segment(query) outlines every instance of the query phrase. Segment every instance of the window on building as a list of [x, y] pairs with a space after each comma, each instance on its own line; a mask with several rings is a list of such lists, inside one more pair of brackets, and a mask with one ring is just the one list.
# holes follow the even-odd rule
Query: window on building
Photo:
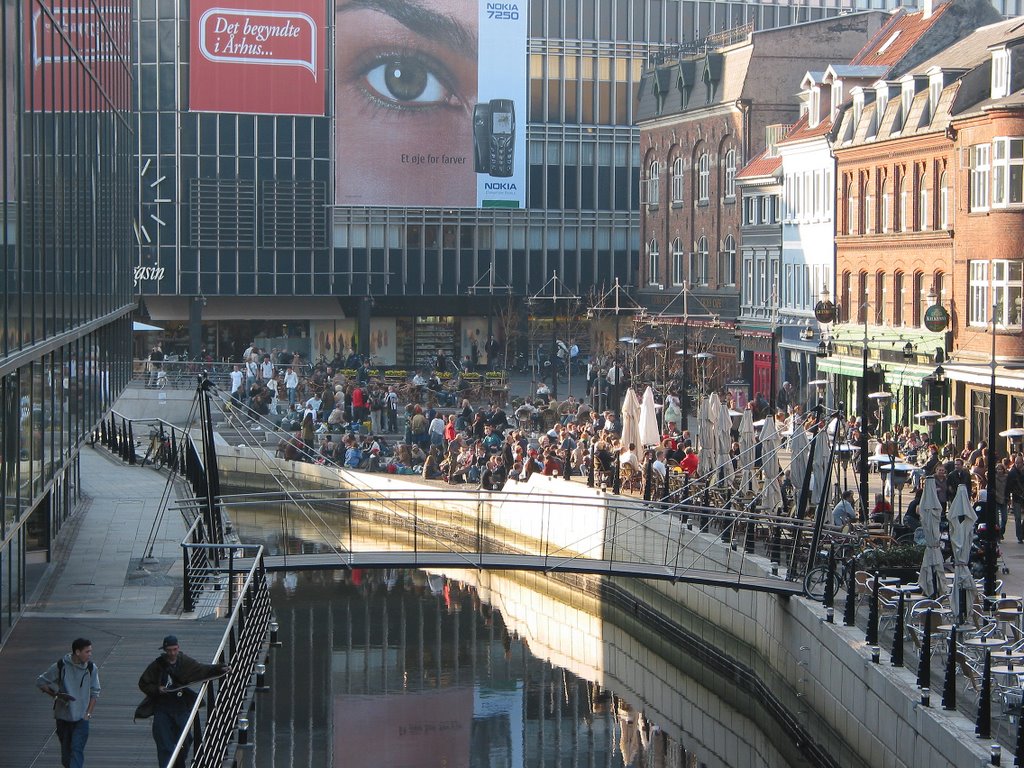
[[680, 286], [684, 284], [685, 277], [684, 266], [684, 253], [681, 238], [675, 238], [672, 243], [672, 283], [676, 286]]
[[1022, 279], [1022, 269], [1024, 262], [1017, 260], [993, 260], [991, 266], [993, 301], [996, 322], [1003, 326], [1021, 328]]
[[872, 231], [874, 198], [871, 189], [871, 179], [865, 178], [862, 184], [861, 193], [862, 209], [860, 213], [861, 217], [861, 225], [860, 230], [862, 234], [870, 234]]
[[710, 174], [710, 157], [709, 152], [705, 151], [700, 154], [698, 165], [698, 172], [697, 195], [698, 201], [704, 203], [708, 202], [709, 198]]
[[660, 256], [657, 238], [651, 240], [648, 246], [648, 283], [651, 285], [660, 285]]
[[884, 324], [886, 318], [885, 305], [887, 298], [886, 273], [879, 271], [875, 276], [874, 324], [879, 325]]
[[754, 293], [753, 259], [745, 255], [743, 263], [743, 273], [744, 279], [742, 291], [743, 302], [747, 305], [758, 306], [758, 298]]
[[981, 144], [970, 147], [970, 211], [982, 211], [989, 209], [990, 165], [990, 144]]
[[684, 190], [685, 182], [683, 157], [677, 157], [673, 162], [672, 168], [671, 189], [672, 203], [676, 204], [684, 202]]
[[826, 170], [823, 177], [823, 201], [824, 205], [823, 212], [826, 221], [832, 221], [834, 214], [834, 203], [835, 191], [833, 187], [832, 170]]
[[731, 234], [726, 236], [722, 249], [719, 254], [719, 258], [718, 281], [719, 285], [732, 286], [736, 284], [736, 243], [734, 238]]
[[764, 258], [758, 258], [755, 264], [756, 292], [757, 290], [755, 302], [757, 306], [769, 306], [770, 297], [767, 292], [767, 278]]
[[839, 299], [839, 319], [843, 322], [850, 322], [852, 316], [851, 311], [851, 303], [852, 297], [851, 292], [852, 274], [848, 271], [844, 271], [841, 281]]
[[897, 271], [894, 277], [893, 288], [893, 326], [899, 326], [903, 325], [904, 319], [904, 290], [905, 276], [902, 271]]
[[759, 223], [759, 196], [751, 194], [749, 195], [744, 195], [744, 206], [743, 221], [744, 225], [754, 225]]
[[888, 178], [883, 184], [882, 190], [879, 229], [882, 233], [886, 233], [890, 231], [892, 212], [892, 182]]
[[910, 186], [907, 181], [906, 174], [901, 174], [898, 183], [899, 186], [898, 190], [899, 206], [898, 215], [899, 219], [897, 229], [900, 231], [908, 231], [910, 227], [912, 213], [912, 209], [910, 205]]
[[735, 182], [737, 169], [736, 164], [736, 149], [730, 148], [725, 154], [724, 181], [724, 195], [727, 200], [735, 199]]
[[793, 264], [785, 264], [784, 269], [783, 306], [790, 307], [795, 307], [793, 287]]
[[927, 292], [924, 285], [924, 274], [919, 271], [914, 273], [912, 287], [913, 297], [912, 295], [913, 316], [912, 321], [914, 326], [921, 326], [923, 323], [924, 314], [927, 308], [926, 306], [927, 300], [926, 296]]
[[927, 112], [922, 117], [921, 126], [933, 120], [937, 112], [938, 104], [943, 88], [943, 78], [941, 72], [930, 78], [928, 92]]
[[845, 231], [847, 235], [852, 235], [856, 233], [857, 215], [855, 188], [853, 181], [849, 180], [846, 185], [845, 190], [845, 208], [846, 222]]
[[925, 231], [929, 229], [931, 225], [931, 211], [929, 205], [929, 198], [927, 186], [927, 173], [923, 170], [918, 174], [917, 185], [918, 202], [917, 225], [917, 229], [921, 231]]
[[992, 207], [1005, 207], [1024, 203], [1024, 138], [998, 138], [992, 142]]
[[856, 298], [857, 310], [857, 323], [866, 323], [868, 302], [868, 277], [867, 272], [863, 271], [859, 273], [858, 290], [858, 294]]
[[694, 255], [694, 264], [691, 265], [691, 280], [698, 285], [707, 285], [709, 269], [709, 255], [708, 240], [706, 236], [701, 236], [697, 243], [697, 249]]
[[991, 79], [991, 98], [995, 99], [1008, 96], [1010, 91], [1010, 51], [1004, 48], [1004, 49], [993, 51], [992, 56]]
[[950, 200], [950, 194], [948, 174], [944, 171], [939, 175], [938, 210], [939, 219], [938, 222], [938, 228], [943, 230], [948, 229], [950, 218], [949, 204]]
[[985, 326], [989, 321], [989, 305], [988, 296], [989, 280], [988, 275], [990, 263], [986, 260], [971, 260], [969, 264], [969, 324]]
[[912, 78], [907, 81], [902, 83], [900, 125], [901, 130], [906, 129], [915, 93], [914, 83]]
[[660, 202], [660, 163], [657, 161], [652, 161], [649, 166], [648, 189], [648, 205], [652, 207], [657, 207]]

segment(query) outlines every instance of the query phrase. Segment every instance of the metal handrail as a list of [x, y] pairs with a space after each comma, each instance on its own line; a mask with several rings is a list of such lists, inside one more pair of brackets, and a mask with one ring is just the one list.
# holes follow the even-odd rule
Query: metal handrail
[[[232, 549], [253, 552], [254, 560], [239, 591], [239, 598], [230, 613], [227, 627], [211, 663], [230, 665], [230, 671], [225, 677], [203, 683], [168, 765], [172, 767], [183, 753], [185, 740], [191, 731], [195, 740], [192, 768], [218, 768], [233, 759], [233, 752], [238, 745], [235, 739], [240, 713], [246, 713], [253, 689], [250, 683], [256, 673], [256, 665], [265, 656], [272, 613], [262, 545], [235, 545]], [[220, 544], [183, 542], [181, 546], [197, 550], [221, 548]], [[205, 701], [207, 711], [205, 724], [200, 724], [200, 711]], [[233, 575], [229, 574], [228, 585], [229, 601], [233, 592]]]

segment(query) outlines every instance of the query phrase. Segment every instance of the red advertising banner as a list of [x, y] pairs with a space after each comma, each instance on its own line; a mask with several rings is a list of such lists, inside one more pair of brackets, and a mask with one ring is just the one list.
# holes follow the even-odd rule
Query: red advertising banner
[[25, 103], [28, 111], [87, 112], [129, 110], [131, 106], [130, 8], [124, 0], [113, 0], [100, 4], [87, 0], [66, 0], [55, 4], [49, 0], [26, 0], [26, 12], [29, 22], [25, 27], [26, 87]]
[[332, 768], [362, 768], [366, 766], [387, 766], [391, 768], [469, 768], [474, 696], [471, 686], [414, 693], [397, 693], [393, 695], [335, 695], [334, 700], [334, 758]]
[[190, 110], [258, 114], [324, 115], [325, 111], [325, 6], [322, 0], [193, 0], [191, 6]]

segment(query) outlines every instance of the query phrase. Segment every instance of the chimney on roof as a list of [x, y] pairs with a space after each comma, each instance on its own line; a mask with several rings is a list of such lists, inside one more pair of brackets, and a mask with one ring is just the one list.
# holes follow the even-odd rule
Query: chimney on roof
[[935, 0], [922, 0], [921, 6], [922, 16], [923, 19], [928, 19], [932, 16], [934, 9]]

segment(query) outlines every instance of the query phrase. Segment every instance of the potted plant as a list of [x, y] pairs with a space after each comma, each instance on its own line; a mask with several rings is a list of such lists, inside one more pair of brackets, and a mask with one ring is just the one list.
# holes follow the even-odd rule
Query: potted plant
[[858, 556], [858, 568], [871, 573], [877, 572], [883, 576], [900, 578], [901, 582], [913, 581], [917, 576], [920, 570], [925, 547], [921, 545], [907, 544], [866, 550]]

